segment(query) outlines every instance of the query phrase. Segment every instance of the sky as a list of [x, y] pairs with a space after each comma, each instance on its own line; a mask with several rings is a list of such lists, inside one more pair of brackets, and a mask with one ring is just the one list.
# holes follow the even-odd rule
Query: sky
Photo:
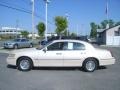
[[[68, 23], [69, 27], [68, 27], [70, 32], [79, 33], [77, 34], [84, 35], [89, 34], [90, 30], [90, 23], [93, 22], [100, 24], [100, 22], [106, 19], [106, 12], [105, 14], [106, 6], [106, 2], [107, 0], [50, 0], [50, 2], [48, 5], [48, 33], [54, 32], [56, 28], [55, 25], [54, 18], [57, 16], [66, 16], [67, 13], [68, 15]], [[2, 6], [1, 5], [2, 4], [12, 7], [22, 9], [26, 11], [31, 11], [32, 7], [31, 4], [31, 0], [0, 0], [0, 27], [16, 27], [18, 23], [18, 27], [30, 31], [28, 32], [32, 32], [32, 18], [31, 14], [23, 12]], [[109, 19], [113, 19], [115, 22], [120, 21], [120, 0], [108, 0], [108, 4], [109, 2], [108, 8], [109, 6], [108, 13], [108, 17]], [[36, 17], [35, 15], [35, 26], [40, 22], [45, 22], [45, 4], [44, 0], [35, 0], [35, 13], [40, 17]], [[36, 28], [35, 31], [37, 32]]]

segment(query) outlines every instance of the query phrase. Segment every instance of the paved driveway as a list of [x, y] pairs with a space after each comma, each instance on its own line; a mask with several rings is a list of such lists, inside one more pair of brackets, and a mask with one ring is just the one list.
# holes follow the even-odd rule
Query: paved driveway
[[7, 67], [6, 58], [9, 55], [7, 54], [1, 53], [0, 56], [0, 90], [120, 90], [120, 48], [115, 48], [109, 47], [111, 48], [103, 47], [101, 48], [106, 48], [112, 51], [112, 52], [116, 59], [117, 60], [115, 65], [104, 67], [99, 68], [99, 69], [92, 73], [88, 73], [81, 70], [81, 68], [77, 69], [79, 68], [35, 68], [32, 70], [28, 72], [23, 72], [19, 71], [14, 67]]

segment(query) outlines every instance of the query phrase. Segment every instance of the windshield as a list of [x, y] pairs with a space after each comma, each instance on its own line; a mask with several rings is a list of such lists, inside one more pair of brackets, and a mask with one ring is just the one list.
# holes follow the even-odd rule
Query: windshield
[[22, 41], [20, 40], [22, 39], [16, 39], [13, 41], [18, 42]]

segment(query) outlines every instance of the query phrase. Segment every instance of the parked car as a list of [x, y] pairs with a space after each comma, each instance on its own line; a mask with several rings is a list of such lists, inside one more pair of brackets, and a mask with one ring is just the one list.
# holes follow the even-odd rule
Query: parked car
[[43, 39], [44, 40], [42, 40], [38, 43], [43, 46], [47, 44], [49, 42], [47, 41]]
[[105, 65], [110, 65], [115, 63], [115, 59], [112, 55], [110, 51], [101, 49], [94, 48], [91, 44], [83, 41], [77, 40], [54, 40], [42, 48], [35, 48], [20, 50], [15, 50], [10, 53], [7, 59], [7, 63], [10, 65], [14, 65], [18, 67], [18, 69], [24, 71], [31, 70], [33, 66], [34, 67], [81, 67], [81, 66], [83, 67], [85, 71], [92, 72], [97, 69], [98, 66]]
[[23, 38], [19, 38], [12, 41], [9, 41], [4, 43], [4, 48], [12, 48], [16, 49], [26, 47], [33, 47], [33, 43], [27, 39]]
[[89, 38], [88, 41], [89, 42], [93, 44], [97, 44], [97, 39], [95, 38]]

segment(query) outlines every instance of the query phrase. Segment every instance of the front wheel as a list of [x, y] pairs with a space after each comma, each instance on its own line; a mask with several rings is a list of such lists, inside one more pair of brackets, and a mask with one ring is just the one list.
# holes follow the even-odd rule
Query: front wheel
[[14, 46], [14, 49], [18, 49], [18, 45], [16, 43]]
[[83, 66], [84, 70], [88, 72], [92, 72], [97, 69], [97, 65], [98, 67], [97, 61], [93, 58], [89, 58], [85, 60], [83, 64]]
[[33, 65], [31, 59], [27, 57], [22, 57], [18, 60], [17, 67], [18, 65], [18, 70], [23, 71], [27, 71], [31, 70]]

